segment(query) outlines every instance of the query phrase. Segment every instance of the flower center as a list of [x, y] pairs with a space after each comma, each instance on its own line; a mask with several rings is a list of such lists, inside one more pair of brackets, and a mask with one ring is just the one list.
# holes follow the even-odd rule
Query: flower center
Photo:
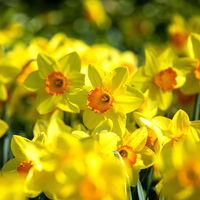
[[104, 193], [103, 189], [99, 186], [98, 187], [98, 183], [96, 183], [93, 181], [89, 179], [86, 179], [82, 181], [79, 187], [79, 191], [80, 193], [81, 199], [86, 200], [98, 200], [102, 199], [103, 195], [104, 195]]
[[52, 73], [46, 77], [45, 82], [45, 89], [48, 94], [53, 95], [60, 95], [65, 93], [68, 89], [68, 82], [66, 77], [60, 72], [54, 72]]
[[17, 171], [20, 175], [25, 176], [26, 176], [33, 165], [32, 161], [24, 161], [20, 163], [17, 168]]
[[194, 74], [196, 79], [200, 80], [200, 60], [198, 60], [197, 63], [196, 68], [195, 66]]
[[200, 161], [192, 161], [194, 162], [190, 162], [185, 165], [178, 173], [178, 177], [180, 184], [181, 184], [186, 187], [190, 186], [195, 187], [199, 187], [200, 185], [200, 169], [199, 171], [200, 165]]
[[176, 79], [177, 75], [175, 71], [170, 67], [171, 68], [169, 68], [165, 70], [160, 71], [159, 73], [155, 75], [154, 79], [154, 83], [163, 90], [166, 91], [168, 91], [173, 90], [175, 85], [177, 84]]
[[176, 47], [179, 48], [183, 47], [186, 43], [188, 38], [188, 34], [183, 32], [176, 32], [172, 34], [171, 37], [172, 44]]
[[132, 166], [136, 163], [137, 157], [137, 156], [135, 152], [132, 148], [133, 147], [131, 147], [127, 145], [120, 145], [117, 150], [123, 159], [125, 163], [128, 167], [134, 167]]
[[114, 99], [110, 92], [107, 88], [102, 87], [98, 87], [93, 90], [92, 89], [88, 95], [87, 104], [87, 105], [89, 108], [95, 112], [100, 113], [102, 114], [106, 112], [111, 108], [114, 101]]
[[125, 158], [128, 156], [128, 152], [126, 150], [122, 149], [123, 150], [119, 150], [121, 151], [119, 152], [122, 157]]

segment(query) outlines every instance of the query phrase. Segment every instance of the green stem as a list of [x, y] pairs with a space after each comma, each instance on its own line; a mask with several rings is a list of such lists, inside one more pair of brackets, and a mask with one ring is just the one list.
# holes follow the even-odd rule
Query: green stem
[[200, 118], [199, 119], [200, 115], [200, 92], [198, 95], [197, 93], [196, 104], [194, 115], [194, 120], [199, 120]]

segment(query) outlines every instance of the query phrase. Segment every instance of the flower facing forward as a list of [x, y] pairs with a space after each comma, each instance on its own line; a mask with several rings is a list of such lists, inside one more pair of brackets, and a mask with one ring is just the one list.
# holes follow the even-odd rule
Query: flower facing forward
[[177, 59], [176, 58], [170, 49], [165, 50], [159, 57], [153, 49], [147, 49], [145, 53], [146, 57], [146, 61], [145, 65], [138, 70], [133, 78], [132, 83], [136, 86], [140, 88], [145, 91], [148, 91], [148, 96], [152, 101], [156, 103], [161, 110], [165, 110], [169, 107], [172, 102], [173, 92], [174, 89], [179, 88], [184, 84], [185, 78], [184, 73], [175, 66], [176, 64], [175, 65]]
[[174, 200], [198, 200], [200, 193], [200, 168], [199, 147], [199, 143], [194, 143], [188, 140], [184, 140], [177, 144], [175, 148], [165, 148], [159, 160], [158, 166], [163, 178], [161, 182], [161, 194], [169, 199]]
[[73, 52], [73, 53], [68, 54], [56, 62], [48, 56], [39, 54], [37, 59], [39, 70], [31, 73], [25, 81], [25, 84], [27, 87], [37, 91], [38, 95], [37, 109], [40, 114], [44, 114], [48, 113], [52, 111], [56, 108], [60, 108], [62, 110], [70, 112], [79, 112], [79, 109], [77, 105], [73, 103], [70, 99], [70, 94], [74, 93], [76, 89], [82, 87], [84, 83], [84, 75], [80, 73], [81, 66], [79, 57], [77, 53]]
[[113, 128], [113, 132], [118, 133], [116, 134], [122, 135], [125, 130], [126, 114], [131, 112], [138, 108], [143, 102], [144, 98], [142, 93], [136, 89], [128, 86], [126, 84], [128, 77], [128, 72], [127, 68], [123, 67], [117, 68], [110, 72], [105, 73], [101, 71], [95, 67], [90, 65], [88, 68], [88, 76], [90, 81], [92, 85], [92, 88], [83, 93], [81, 102], [79, 102], [81, 109], [84, 110], [83, 115], [83, 121], [86, 126], [90, 129], [94, 129], [102, 120], [107, 119], [112, 119], [114, 127]]

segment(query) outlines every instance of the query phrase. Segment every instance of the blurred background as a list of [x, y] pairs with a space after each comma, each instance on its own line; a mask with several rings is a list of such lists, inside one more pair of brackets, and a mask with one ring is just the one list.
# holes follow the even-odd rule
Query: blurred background
[[[192, 18], [198, 18], [200, 2], [200, 0], [131, 0], [27, 0], [0, 0], [0, 11], [1, 15], [0, 22], [0, 31], [11, 28], [7, 26], [12, 23], [18, 23], [21, 27], [20, 37], [24, 42], [28, 42], [35, 36], [42, 36], [48, 38], [58, 32], [63, 32], [67, 34], [67, 36], [83, 40], [88, 44], [101, 43], [106, 43], [121, 50], [132, 50], [137, 53], [143, 48], [146, 43], [162, 44], [166, 42], [170, 39], [169, 28], [170, 24], [176, 23], [177, 19], [173, 17], [179, 15], [183, 18], [181, 24], [184, 20], [188, 21]], [[196, 27], [200, 19], [192, 20], [194, 28], [198, 29], [200, 25]]]

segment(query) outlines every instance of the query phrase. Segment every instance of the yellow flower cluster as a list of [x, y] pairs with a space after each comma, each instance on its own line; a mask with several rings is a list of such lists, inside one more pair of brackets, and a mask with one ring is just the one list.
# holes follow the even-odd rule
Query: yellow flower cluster
[[[128, 186], [136, 186], [140, 176], [140, 171], [153, 166], [155, 175], [160, 181], [157, 187], [157, 193], [175, 200], [189, 199], [198, 200], [200, 188], [200, 159], [199, 155], [200, 121], [193, 121], [189, 120], [194, 110], [191, 106], [200, 90], [200, 35], [193, 33], [188, 33], [187, 37], [182, 35], [179, 41], [174, 41], [177, 36], [173, 36], [174, 45], [179, 46], [180, 40], [186, 41], [187, 54], [181, 57], [173, 48], [158, 51], [151, 47], [147, 47], [145, 51], [145, 61], [143, 65], [138, 67], [136, 54], [128, 51], [122, 52], [107, 45], [94, 45], [90, 46], [79, 40], [69, 38], [64, 34], [58, 33], [49, 40], [41, 37], [35, 38], [29, 44], [17, 43], [9, 51], [0, 53], [0, 110], [6, 108], [6, 116], [24, 118], [29, 125], [34, 123], [33, 140], [17, 135], [12, 136], [11, 149], [14, 157], [4, 164], [0, 181], [0, 193], [5, 195], [4, 199], [15, 200], [24, 200], [25, 196], [33, 198], [43, 193], [50, 199], [61, 200], [129, 200]], [[107, 19], [103, 14], [95, 20], [89, 6], [91, 1], [85, 3], [90, 18], [100, 25]], [[0, 121], [0, 137], [9, 129], [4, 121]], [[4, 180], [12, 188], [7, 191], [2, 183]], [[190, 117], [184, 110], [188, 111]], [[9, 180], [13, 180], [11, 185]]]

